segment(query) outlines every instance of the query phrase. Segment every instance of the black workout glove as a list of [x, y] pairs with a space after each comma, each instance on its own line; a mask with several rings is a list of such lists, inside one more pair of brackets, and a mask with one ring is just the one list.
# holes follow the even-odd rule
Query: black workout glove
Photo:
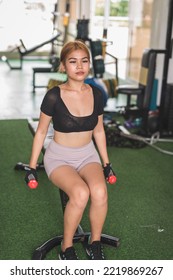
[[103, 167], [103, 170], [106, 181], [110, 183], [110, 184], [114, 184], [116, 181], [116, 175], [112, 168], [112, 164], [111, 163], [107, 163], [106, 166]]
[[27, 171], [25, 177], [25, 181], [27, 185], [31, 188], [36, 188], [38, 184], [38, 178], [36, 170], [37, 169], [31, 168], [28, 167], [26, 170]]

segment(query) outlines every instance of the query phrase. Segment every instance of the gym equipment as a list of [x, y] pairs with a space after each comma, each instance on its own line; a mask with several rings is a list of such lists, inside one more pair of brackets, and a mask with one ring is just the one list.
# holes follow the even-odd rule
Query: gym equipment
[[[58, 72], [58, 68], [60, 63], [60, 60], [58, 56], [57, 58], [57, 51], [55, 51], [55, 44], [53, 41], [52, 46], [52, 48], [51, 55], [49, 59], [49, 63], [52, 65], [49, 67], [34, 67], [33, 70], [33, 93], [35, 93], [35, 89], [37, 88], [41, 88], [46, 87], [48, 86], [42, 85], [36, 85], [36, 74], [39, 73], [54, 73]], [[61, 46], [63, 46], [67, 39], [68, 27], [69, 23], [69, 19], [70, 13], [69, 15], [70, 7], [70, 1], [68, 0], [66, 2], [65, 12], [63, 16], [63, 25], [64, 27], [63, 40], [59, 41], [62, 43], [58, 45]], [[59, 15], [60, 17], [60, 13], [57, 12], [58, 8], [58, 2], [57, 4], [56, 2], [55, 7], [53, 14], [54, 15], [53, 22], [54, 30], [58, 30], [57, 25], [57, 19]], [[62, 79], [62, 83], [64, 80], [65, 79]]]
[[105, 0], [104, 18], [103, 25], [103, 37], [102, 35], [103, 40], [102, 38], [103, 44], [102, 42], [103, 50], [103, 57], [105, 57], [106, 51], [106, 47], [107, 35], [109, 22], [110, 6], [110, 0]]
[[[89, 32], [88, 27], [89, 23], [89, 19], [88, 19], [82, 18], [84, 19], [79, 19], [77, 22], [77, 35], [76, 39], [80, 39], [82, 40], [87, 44], [91, 51], [92, 65], [91, 73], [93, 77], [87, 79], [89, 84], [92, 83], [97, 83], [97, 85], [103, 93], [105, 106], [108, 98], [108, 96], [115, 97], [116, 95], [116, 87], [118, 84], [118, 61], [117, 57], [114, 56], [106, 51], [106, 47], [108, 43], [112, 43], [107, 41], [107, 31], [106, 26], [104, 26], [103, 35], [103, 39], [99, 40], [91, 40], [89, 37]], [[98, 85], [100, 84], [99, 80], [101, 80], [104, 76], [105, 70], [105, 66], [109, 64], [114, 64], [115, 66], [115, 78], [109, 79], [110, 80], [104, 79], [103, 80], [106, 86], [108, 95], [107, 93], [106, 95], [103, 86]], [[106, 7], [107, 11], [109, 10]], [[105, 17], [107, 16], [106, 14]], [[107, 23], [107, 18], [106, 21]]]
[[109, 162], [103, 169], [106, 181], [111, 184], [114, 184], [115, 183], [117, 179], [115, 173], [112, 168], [112, 166]]
[[31, 92], [35, 93], [35, 89], [38, 88], [48, 88], [47, 84], [39, 84], [39, 86], [36, 82], [36, 76], [37, 74], [46, 73], [57, 73], [57, 76], [59, 80], [58, 79], [58, 84], [62, 83], [66, 80], [65, 76], [66, 75], [57, 71], [59, 70], [54, 69], [50, 66], [51, 67], [34, 67], [32, 68], [33, 72], [33, 81], [32, 83], [33, 87], [33, 91]]
[[2, 56], [1, 59], [5, 62], [6, 62], [8, 66], [9, 66], [11, 70], [21, 70], [23, 65], [23, 58], [29, 54], [42, 47], [45, 45], [52, 43], [55, 41], [59, 42], [61, 46], [64, 43], [58, 39], [62, 33], [59, 31], [58, 30], [57, 34], [48, 40], [43, 42], [42, 43], [35, 46], [29, 49], [26, 48], [21, 38], [20, 41], [21, 44], [18, 46], [16, 48], [19, 54], [20, 63], [18, 67], [13, 67], [6, 56]]
[[[92, 60], [93, 76], [96, 78], [103, 78], [103, 76], [105, 72], [105, 65], [111, 64], [115, 64], [115, 79], [118, 85], [118, 61], [117, 57], [114, 56], [106, 51], [106, 47], [108, 43], [106, 39], [107, 34], [107, 30], [105, 28], [104, 31], [104, 35], [103, 39], [99, 40], [93, 40], [89, 38], [89, 32], [88, 27], [89, 23], [89, 19], [79, 19], [77, 22], [77, 34], [76, 39], [80, 39], [84, 41], [87, 44], [91, 51]], [[106, 62], [106, 58], [110, 59], [111, 57], [111, 61]]]
[[30, 175], [30, 178], [31, 176], [29, 183], [28, 181], [28, 186], [32, 189], [33, 189], [37, 188], [38, 184], [38, 183], [34, 178], [34, 177]]
[[58, 11], [58, 4], [60, 3], [55, 4], [55, 8], [53, 13], [54, 17], [53, 22], [54, 26], [54, 30], [55, 30], [59, 29], [57, 27], [57, 21], [58, 17], [61, 17], [62, 15], [62, 19], [64, 28], [63, 36], [62, 45], [67, 41], [68, 30], [70, 14], [70, 0], [63, 1], [65, 2], [65, 11], [63, 15], [59, 12]]
[[169, 87], [167, 84], [168, 71], [170, 58], [172, 57], [173, 47], [173, 36], [172, 32], [173, 24], [173, 0], [169, 0], [168, 8], [167, 27], [166, 38], [165, 47], [166, 51], [164, 59], [163, 77], [162, 80], [161, 98], [160, 105], [159, 124], [159, 131], [162, 136], [169, 136], [170, 134], [169, 126], [167, 131], [166, 132], [164, 124], [165, 116], [165, 108], [167, 105], [167, 101], [169, 98], [167, 95], [169, 91]]
[[95, 77], [103, 77], [103, 73], [105, 72], [105, 67], [103, 58], [102, 53], [102, 42], [100, 41], [92, 41], [91, 39], [90, 44], [91, 48], [92, 58], [94, 73]]
[[[109, 53], [104, 50], [103, 40], [99, 40], [93, 41], [94, 40], [89, 40], [91, 52], [92, 57], [92, 61], [93, 71], [94, 77], [99, 78], [103, 78], [103, 76], [105, 72], [105, 66], [109, 64], [114, 64], [115, 66], [115, 79], [117, 82], [118, 85], [118, 58]], [[111, 57], [111, 61], [107, 61], [106, 63], [106, 55], [109, 60]]]
[[162, 114], [162, 135], [173, 136], [173, 84], [167, 84], [165, 98], [164, 102], [164, 106]]
[[[90, 40], [90, 45], [92, 56], [92, 60], [94, 75], [95, 77], [99, 77], [102, 78], [104, 73], [105, 73], [105, 67], [107, 64], [111, 64], [114, 63], [115, 65], [115, 79], [117, 82], [117, 86], [118, 84], [118, 59], [114, 56], [107, 52], [106, 53], [106, 48], [108, 44], [112, 44], [112, 42], [109, 42], [107, 39], [107, 35], [109, 19], [110, 7], [110, 0], [106, 0], [105, 3], [104, 15], [103, 28], [103, 36], [101, 40], [98, 40], [94, 41]], [[109, 59], [110, 58], [114, 61], [109, 61]], [[106, 62], [106, 61], [108, 57], [108, 62]]]
[[33, 189], [37, 188], [38, 184], [36, 169], [30, 168], [28, 168], [24, 169], [28, 171], [27, 172], [25, 177], [25, 181], [28, 186], [32, 189]]
[[67, 41], [68, 29], [69, 24], [70, 10], [70, 0], [66, 0], [65, 8], [65, 12], [63, 18], [64, 33], [64, 37], [63, 42], [65, 43]]
[[142, 148], [147, 146], [151, 147], [160, 152], [167, 155], [173, 155], [173, 152], [166, 150], [165, 150], [161, 148], [156, 145], [157, 142], [168, 142], [173, 143], [173, 139], [164, 139], [160, 138], [160, 134], [159, 131], [156, 132], [152, 134], [150, 138], [144, 137], [139, 135], [134, 132], [136, 131], [131, 131], [125, 127], [120, 123], [112, 120], [111, 119], [107, 119], [105, 124], [105, 128], [107, 140], [107, 145], [110, 146], [134, 148]]
[[[56, 246], [60, 246], [63, 239], [63, 235], [59, 235], [61, 236], [56, 236], [43, 243], [43, 244], [36, 248], [33, 254], [32, 259], [35, 260], [41, 260], [45, 258], [48, 252]], [[79, 225], [73, 239], [74, 242], [81, 242], [84, 247], [85, 249], [86, 247], [91, 233], [89, 232], [84, 232], [84, 231], [79, 223]], [[111, 236], [106, 234], [102, 234], [101, 237], [101, 242], [104, 244], [112, 246], [116, 248], [120, 245], [120, 239], [114, 236]], [[46, 138], [44, 144], [42, 151], [44, 153], [50, 141], [53, 137], [53, 128], [52, 124], [50, 124]], [[32, 135], [35, 135], [36, 130], [39, 122], [31, 119], [29, 120], [28, 121], [28, 125]], [[67, 201], [68, 201], [68, 197], [64, 191], [60, 190], [59, 189], [63, 213], [65, 209]], [[16, 164], [15, 169], [18, 170], [25, 170], [28, 165], [20, 163]], [[37, 171], [40, 167], [41, 169], [44, 168], [44, 167], [42, 163], [37, 165]]]
[[149, 146], [162, 153], [171, 156], [169, 155], [173, 156], [173, 152], [166, 150], [162, 149], [154, 144], [156, 144], [158, 142], [169, 142], [173, 143], [173, 139], [161, 139], [160, 137], [160, 133], [158, 131], [154, 133], [151, 137], [152, 138], [147, 138], [140, 136], [136, 134], [132, 134], [128, 132], [130, 131], [124, 132], [122, 129], [120, 132], [121, 137], [122, 136], [130, 140], [137, 141], [140, 143], [144, 143], [144, 144]]
[[89, 23], [89, 19], [78, 19], [77, 24], [77, 35], [76, 39], [80, 39], [85, 41], [89, 40], [89, 29], [88, 27]]
[[[151, 118], [149, 118], [150, 105], [153, 87], [154, 85], [156, 67], [156, 63], [157, 55], [160, 54], [165, 54], [165, 50], [153, 49], [144, 49], [142, 58], [141, 63], [140, 77], [138, 85], [120, 85], [116, 88], [118, 95], [123, 94], [127, 96], [127, 101], [123, 114], [126, 120], [137, 118], [141, 118], [142, 119], [141, 128], [141, 133], [145, 135], [152, 134], [150, 133], [154, 131], [150, 131], [149, 126], [149, 121], [151, 125]], [[132, 104], [132, 96], [136, 96], [136, 99], [135, 104]], [[154, 126], [158, 127], [157, 126], [158, 124]]]
[[52, 70], [52, 69], [51, 65], [50, 67], [33, 67], [33, 80], [32, 78], [33, 91], [31, 92], [35, 93], [35, 89], [38, 88], [43, 88], [48, 86], [46, 85], [36, 85], [36, 74], [43, 73], [54, 73], [58, 71], [56, 70], [57, 71]]
[[[34, 67], [32, 68], [33, 72], [33, 77], [32, 82], [33, 80], [32, 86], [33, 84], [33, 89], [32, 91], [35, 95], [35, 89], [38, 88], [45, 88], [49, 89], [50, 87], [49, 83], [56, 85], [56, 86], [66, 81], [66, 75], [67, 74], [58, 72], [59, 58], [58, 57], [54, 58], [56, 62], [52, 62], [53, 66], [47, 67]], [[38, 74], [42, 74], [44, 73], [56, 73], [57, 79], [58, 80], [52, 80], [54, 79], [49, 80], [48, 86], [47, 84], [39, 84], [39, 86], [36, 82], [36, 77]], [[52, 83], [52, 81], [56, 81], [56, 83]]]
[[111, 147], [128, 148], [133, 148], [137, 149], [145, 147], [147, 145], [143, 142], [137, 140], [139, 139], [132, 138], [128, 138], [124, 136], [131, 134], [130, 130], [129, 130], [123, 125], [111, 118], [110, 114], [106, 115], [105, 113], [104, 120], [104, 127], [106, 135], [106, 139], [107, 145]]
[[106, 90], [105, 89], [104, 83], [102, 79], [94, 78], [86, 78], [85, 81], [86, 85], [87, 84], [93, 85], [99, 88], [103, 95], [103, 98], [104, 106], [105, 108], [108, 98], [108, 91]]

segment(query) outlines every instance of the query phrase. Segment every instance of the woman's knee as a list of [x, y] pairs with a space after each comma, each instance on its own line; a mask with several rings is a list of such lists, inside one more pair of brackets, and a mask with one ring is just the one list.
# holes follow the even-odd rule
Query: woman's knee
[[86, 185], [80, 186], [82, 185], [76, 185], [78, 186], [73, 186], [71, 187], [75, 190], [74, 191], [70, 193], [69, 198], [70, 202], [74, 204], [74, 206], [75, 206], [81, 209], [85, 208], [89, 199], [89, 189]]
[[98, 186], [96, 186], [92, 189], [91, 194], [91, 200], [92, 200], [98, 203], [99, 204], [106, 204], [108, 199], [107, 190], [106, 186], [100, 185]]

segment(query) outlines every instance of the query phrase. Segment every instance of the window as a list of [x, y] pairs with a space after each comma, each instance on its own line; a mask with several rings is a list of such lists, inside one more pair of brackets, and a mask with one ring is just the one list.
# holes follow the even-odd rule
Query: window
[[13, 1], [9, 0], [0, 1], [0, 51], [9, 51], [13, 49], [17, 45], [20, 43], [21, 38], [26, 46], [27, 47], [31, 47], [36, 45], [51, 38], [53, 34], [53, 13], [55, 4], [58, 1], [52, 0], [34, 0], [36, 1], [28, 0], [17, 0]]
[[[112, 42], [112, 45], [107, 45], [107, 51], [111, 53], [119, 59], [119, 65], [118, 70], [120, 77], [126, 79], [127, 77], [133, 80], [138, 80], [139, 76], [139, 72], [142, 54], [144, 49], [150, 47], [150, 37], [152, 21], [152, 12], [153, 0], [110, 0], [110, 12], [108, 25], [107, 38], [108, 41]], [[103, 36], [103, 27], [105, 6], [106, 0], [95, 0], [95, 15], [92, 20], [91, 37], [93, 39], [101, 39]]]
[[[110, 16], [114, 16], [121, 17], [125, 16], [126, 18], [128, 15], [128, 0], [111, 0], [110, 3]], [[105, 5], [105, 1], [103, 0], [96, 0], [96, 4], [95, 13], [96, 16], [104, 16]]]

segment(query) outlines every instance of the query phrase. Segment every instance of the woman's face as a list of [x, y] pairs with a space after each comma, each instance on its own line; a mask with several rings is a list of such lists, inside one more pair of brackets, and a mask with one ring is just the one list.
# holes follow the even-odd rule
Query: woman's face
[[88, 57], [85, 51], [83, 50], [76, 50], [72, 52], [71, 52], [66, 58], [64, 65], [64, 69], [66, 72], [68, 76], [68, 78], [70, 78], [77, 81], [81, 81], [85, 79], [88, 75], [90, 68], [90, 62]]

